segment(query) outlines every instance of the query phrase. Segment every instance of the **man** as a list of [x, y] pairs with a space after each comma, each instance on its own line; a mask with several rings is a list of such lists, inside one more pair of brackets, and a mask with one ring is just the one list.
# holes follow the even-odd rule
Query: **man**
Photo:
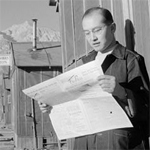
[[[148, 90], [149, 80], [145, 66], [144, 61], [142, 56], [138, 54], [127, 49], [117, 42], [114, 35], [116, 28], [113, 18], [111, 14], [107, 9], [98, 7], [94, 7], [87, 10], [83, 16], [82, 23], [83, 29], [85, 33], [86, 38], [89, 43], [94, 50], [82, 58], [83, 64], [96, 59], [100, 63], [104, 73], [104, 75], [99, 76], [97, 80], [99, 84], [103, 90], [112, 94], [112, 95], [120, 105], [126, 113], [130, 119], [134, 127], [132, 128], [127, 128], [110, 130], [90, 135], [75, 138], [74, 150], [126, 150], [130, 149], [137, 150], [143, 150], [145, 145], [144, 142], [147, 137], [148, 130], [146, 130], [148, 127], [149, 111], [148, 113], [149, 107], [148, 97], [149, 93]], [[47, 112], [50, 107], [45, 104], [39, 104], [40, 108], [43, 112]]]

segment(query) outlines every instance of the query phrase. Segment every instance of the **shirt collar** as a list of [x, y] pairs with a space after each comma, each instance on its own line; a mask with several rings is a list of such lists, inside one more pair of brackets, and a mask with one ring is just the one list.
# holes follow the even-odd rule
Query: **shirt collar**
[[[124, 59], [125, 57], [125, 47], [124, 47], [117, 41], [116, 40], [116, 45], [110, 54], [107, 55], [112, 55], [119, 59]], [[89, 52], [87, 56], [86, 54], [86, 60], [90, 60], [96, 57], [98, 52], [94, 50], [90, 52]], [[84, 57], [83, 58], [84, 60]]]
[[125, 47], [123, 47], [119, 42], [115, 43], [117, 44], [115, 48], [114, 49], [111, 54], [115, 56], [116, 58], [120, 59], [124, 59], [125, 57]]

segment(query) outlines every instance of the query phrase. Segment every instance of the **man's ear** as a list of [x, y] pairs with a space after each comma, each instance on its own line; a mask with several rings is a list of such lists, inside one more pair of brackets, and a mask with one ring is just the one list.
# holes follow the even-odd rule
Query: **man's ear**
[[116, 30], [116, 25], [117, 24], [113, 23], [111, 25], [111, 30], [114, 34]]

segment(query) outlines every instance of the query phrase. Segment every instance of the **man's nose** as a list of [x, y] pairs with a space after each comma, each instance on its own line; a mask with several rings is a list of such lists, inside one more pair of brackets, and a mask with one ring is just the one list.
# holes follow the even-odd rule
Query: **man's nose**
[[97, 38], [95, 34], [96, 33], [91, 32], [90, 37], [91, 35], [91, 40], [93, 41], [97, 40]]

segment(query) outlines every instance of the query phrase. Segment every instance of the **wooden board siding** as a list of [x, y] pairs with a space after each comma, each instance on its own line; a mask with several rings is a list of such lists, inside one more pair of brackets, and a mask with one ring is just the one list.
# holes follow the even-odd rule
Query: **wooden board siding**
[[32, 43], [30, 42], [26, 42], [22, 43], [12, 43], [12, 54], [14, 59], [13, 60], [15, 65], [18, 66], [34, 66], [32, 67], [39, 66], [62, 66], [62, 55], [61, 46], [60, 42], [45, 42], [37, 43], [37, 49], [41, 49], [40, 50], [34, 51], [30, 50], [32, 49]]
[[11, 110], [12, 112], [11, 105], [11, 101], [10, 88], [9, 90], [5, 90], [5, 100], [4, 98], [5, 103], [4, 108], [5, 106], [5, 123], [6, 127], [11, 128], [11, 121], [12, 123], [11, 114]]
[[1, 80], [2, 84], [1, 82], [0, 97], [0, 128], [9, 128], [10, 130], [11, 126], [11, 100], [10, 87], [11, 89], [10, 85], [10, 81], [7, 76], [8, 74], [6, 75], [2, 74], [1, 77], [2, 79]]
[[[16, 140], [18, 148], [32, 148], [34, 145], [33, 136], [34, 138], [33, 125], [33, 118], [31, 118], [32, 110], [31, 99], [25, 95], [22, 91], [24, 89], [34, 85], [51, 78], [58, 75], [62, 72], [62, 68], [60, 67], [51, 67], [51, 69], [48, 68], [50, 67], [34, 67], [36, 68], [30, 67], [18, 67], [13, 75], [14, 85], [15, 90], [13, 92], [14, 96], [13, 101], [16, 113], [14, 112], [13, 120], [15, 121], [15, 126]], [[50, 120], [48, 114], [42, 114], [36, 101], [34, 101], [35, 112], [36, 128], [37, 140], [42, 142], [43, 138], [51, 139], [51, 142], [57, 142], [57, 138], [53, 128], [50, 122]], [[38, 143], [39, 144], [42, 146], [42, 144]]]
[[[25, 149], [23, 148], [31, 149], [35, 148], [35, 140], [36, 140], [38, 148], [42, 148], [44, 140], [53, 143], [57, 143], [57, 138], [53, 128], [50, 121], [48, 114], [43, 114], [40, 109], [36, 101], [33, 101], [22, 92], [22, 90], [29, 87], [49, 79], [54, 77], [62, 73], [62, 55], [60, 42], [55, 42], [51, 43], [46, 42], [42, 43], [39, 43], [37, 47], [40, 48], [47, 47], [45, 52], [43, 49], [34, 53], [35, 57], [31, 54], [29, 50], [32, 46], [32, 43], [12, 43], [12, 55], [13, 61], [11, 69], [10, 77], [11, 79], [10, 83], [11, 99], [11, 122], [15, 137], [14, 142], [15, 140], [15, 145], [17, 149]], [[32, 115], [33, 110], [32, 105], [34, 106], [35, 127], [36, 138], [34, 138], [34, 125]], [[50, 61], [49, 63], [48, 58]]]
[[136, 51], [137, 51], [144, 56], [149, 75], [150, 77], [150, 1], [148, 0], [133, 0], [133, 5], [132, 3], [133, 9], [133, 20], [135, 31], [135, 47]]
[[[84, 35], [82, 31], [82, 27], [81, 22], [82, 16], [85, 10], [93, 6], [99, 6], [105, 7], [111, 11], [114, 17], [114, 20], [116, 24], [117, 28], [115, 35], [116, 35], [116, 39], [122, 44], [128, 47], [129, 49], [134, 50], [138, 52], [144, 56], [146, 61], [146, 65], [148, 70], [149, 76], [150, 74], [150, 54], [149, 56], [150, 38], [150, 2], [147, 0], [60, 0], [60, 19], [61, 25], [62, 43], [63, 61], [64, 67], [64, 71], [67, 71], [67, 66], [73, 62], [82, 56], [88, 53], [91, 49], [89, 45], [87, 43], [84, 37]], [[79, 61], [75, 62], [73, 66], [74, 67], [78, 66], [78, 62]]]
[[[144, 56], [149, 76], [150, 76], [150, 51], [149, 53], [150, 45], [150, 0], [60, 0], [60, 12], [61, 34], [61, 38], [63, 57], [63, 70], [66, 71], [71, 69], [81, 64], [82, 63], [78, 63], [78, 59], [82, 56], [86, 54], [91, 51], [91, 47], [89, 45], [86, 41], [84, 35], [82, 31], [82, 26], [81, 24], [82, 16], [85, 10], [93, 6], [99, 6], [99, 5], [108, 9], [111, 11], [114, 17], [114, 21], [117, 29], [115, 35], [117, 40], [122, 44], [131, 50], [135, 50]], [[73, 140], [68, 140], [69, 144], [68, 150], [72, 150], [74, 144]], [[74, 64], [71, 66], [70, 68], [70, 64]]]

